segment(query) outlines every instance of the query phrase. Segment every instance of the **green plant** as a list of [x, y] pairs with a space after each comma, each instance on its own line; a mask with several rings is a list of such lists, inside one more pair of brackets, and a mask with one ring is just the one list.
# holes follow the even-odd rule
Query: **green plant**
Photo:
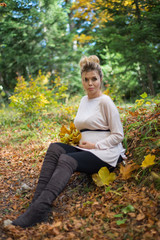
[[59, 102], [68, 97], [68, 95], [64, 92], [67, 90], [67, 86], [62, 84], [61, 81], [60, 77], [56, 74], [55, 76], [54, 85], [51, 90], [46, 87], [49, 81], [50, 73], [43, 75], [40, 70], [38, 76], [34, 79], [30, 77], [29, 81], [28, 82], [21, 76], [20, 75], [17, 79], [17, 84], [14, 91], [14, 95], [10, 97], [11, 101], [10, 106], [15, 108], [20, 112], [25, 115], [28, 115], [37, 114], [41, 112], [47, 108], [49, 106], [54, 105], [54, 107], [59, 105]]
[[121, 218], [115, 222], [117, 223], [115, 224], [119, 225], [123, 224], [127, 221], [127, 217], [126, 219], [128, 213], [135, 211], [134, 207], [133, 206], [129, 204], [130, 205], [128, 205], [125, 207], [121, 209], [121, 213], [114, 215], [115, 218]]
[[149, 105], [147, 106], [152, 105], [159, 104], [160, 102], [159, 98], [158, 100], [158, 95], [157, 98], [150, 98], [150, 95], [149, 97], [145, 91], [144, 93], [140, 95], [141, 98], [136, 100], [135, 103], [136, 103], [135, 108], [138, 108], [142, 106], [146, 106]]
[[5, 93], [2, 85], [0, 85], [0, 107], [4, 107], [5, 106], [4, 102], [4, 98], [6, 94]]
[[22, 75], [17, 78], [17, 83], [14, 91], [14, 95], [10, 97], [11, 102], [10, 105], [10, 106], [15, 108], [20, 112], [26, 115], [31, 114], [37, 113], [43, 109], [44, 109], [47, 104], [49, 103], [45, 95], [42, 91], [42, 89], [44, 86], [41, 76], [41, 73], [39, 73], [39, 75], [36, 79], [30, 78], [29, 82], [25, 81], [25, 80]]
[[110, 96], [114, 102], [118, 103], [122, 103], [123, 101], [122, 99], [124, 96], [123, 92], [122, 94], [119, 88], [119, 85], [118, 87], [116, 83], [111, 86], [111, 84], [107, 84], [105, 85], [106, 89], [102, 92], [105, 94]]
[[150, 153], [150, 154], [154, 153], [157, 157], [158, 159], [159, 153], [158, 155], [159, 143], [159, 134], [160, 130], [159, 125], [159, 107], [160, 101], [158, 95], [154, 98], [149, 97], [146, 93], [141, 94], [141, 99], [136, 100], [136, 103], [134, 107], [131, 107], [125, 110], [126, 113], [125, 120], [123, 123], [124, 128], [125, 138], [124, 143], [127, 148], [127, 153], [132, 152], [132, 157], [134, 161], [138, 164], [141, 164], [146, 153]]

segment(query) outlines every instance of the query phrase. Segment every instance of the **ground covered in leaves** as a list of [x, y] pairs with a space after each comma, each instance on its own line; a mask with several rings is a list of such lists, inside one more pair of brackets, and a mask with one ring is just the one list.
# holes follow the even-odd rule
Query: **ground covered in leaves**
[[[129, 147], [127, 150], [128, 159], [126, 165], [133, 164], [133, 160], [139, 157], [135, 164], [140, 164], [142, 152], [139, 154], [134, 152], [135, 148], [141, 147], [148, 154], [155, 154], [157, 164], [145, 171], [136, 169], [128, 173], [122, 177], [120, 165], [115, 171], [117, 178], [110, 186], [104, 186], [100, 187], [96, 186], [91, 177], [85, 174], [75, 173], [65, 189], [53, 204], [53, 210], [48, 222], [40, 224], [31, 228], [23, 229], [10, 225], [4, 227], [4, 221], [8, 219], [13, 220], [25, 211], [31, 201], [38, 178], [44, 156], [50, 141], [54, 142], [58, 139], [49, 138], [43, 142], [40, 139], [35, 141], [29, 141], [24, 144], [19, 141], [15, 142], [11, 141], [13, 128], [5, 129], [5, 138], [3, 129], [1, 137], [3, 135], [1, 153], [2, 159], [0, 163], [1, 175], [1, 222], [0, 233], [1, 239], [5, 239], [10, 240], [14, 239], [39, 240], [56, 239], [61, 240], [68, 239], [83, 239], [87, 240], [104, 239], [110, 240], [119, 239], [138, 240], [151, 239], [160, 240], [160, 198], [158, 176], [155, 181], [149, 172], [159, 173], [159, 156], [158, 147], [153, 146], [157, 139], [156, 130], [152, 126], [159, 117], [158, 109], [154, 114], [146, 112], [138, 115], [143, 119], [138, 121], [144, 124], [135, 125], [137, 117], [137, 111], [129, 113], [125, 125], [125, 130], [127, 130], [127, 143]], [[150, 124], [152, 128], [148, 135], [144, 134]], [[144, 142], [140, 139], [146, 136]]]

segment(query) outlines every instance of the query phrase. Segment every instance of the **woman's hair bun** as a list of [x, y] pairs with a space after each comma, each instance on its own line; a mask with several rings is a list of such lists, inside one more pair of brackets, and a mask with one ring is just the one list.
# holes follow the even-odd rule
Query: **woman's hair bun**
[[81, 75], [82, 77], [83, 72], [93, 71], [97, 71], [98, 72], [101, 79], [103, 78], [103, 74], [102, 70], [100, 66], [100, 62], [99, 58], [95, 55], [90, 55], [92, 56], [86, 57], [87, 56], [82, 57], [79, 64], [80, 64]]
[[89, 64], [92, 63], [100, 64], [100, 62], [99, 58], [95, 55], [90, 55], [92, 56], [86, 57], [87, 56], [82, 57], [79, 64], [80, 64], [80, 68], [83, 69], [84, 66]]

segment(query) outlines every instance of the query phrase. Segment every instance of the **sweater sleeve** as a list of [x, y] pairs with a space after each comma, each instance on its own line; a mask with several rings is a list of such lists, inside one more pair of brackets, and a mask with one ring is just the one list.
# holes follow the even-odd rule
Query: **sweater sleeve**
[[102, 113], [106, 119], [108, 123], [109, 128], [111, 132], [111, 134], [106, 138], [97, 142], [95, 146], [97, 150], [98, 149], [106, 149], [111, 148], [120, 143], [121, 143], [124, 137], [123, 129], [120, 118], [119, 113], [115, 105], [109, 96], [107, 99], [103, 99], [103, 100], [101, 103], [101, 109]]

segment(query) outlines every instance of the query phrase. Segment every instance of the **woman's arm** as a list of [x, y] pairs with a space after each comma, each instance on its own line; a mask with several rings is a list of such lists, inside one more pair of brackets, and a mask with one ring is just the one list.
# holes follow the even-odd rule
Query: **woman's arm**
[[103, 116], [106, 116], [108, 123], [109, 128], [111, 132], [111, 134], [106, 138], [100, 141], [99, 141], [95, 144], [95, 148], [100, 149], [104, 149], [111, 148], [123, 141], [124, 136], [122, 124], [120, 118], [119, 113], [115, 105], [109, 96], [106, 102], [105, 98], [101, 103], [101, 107]]

